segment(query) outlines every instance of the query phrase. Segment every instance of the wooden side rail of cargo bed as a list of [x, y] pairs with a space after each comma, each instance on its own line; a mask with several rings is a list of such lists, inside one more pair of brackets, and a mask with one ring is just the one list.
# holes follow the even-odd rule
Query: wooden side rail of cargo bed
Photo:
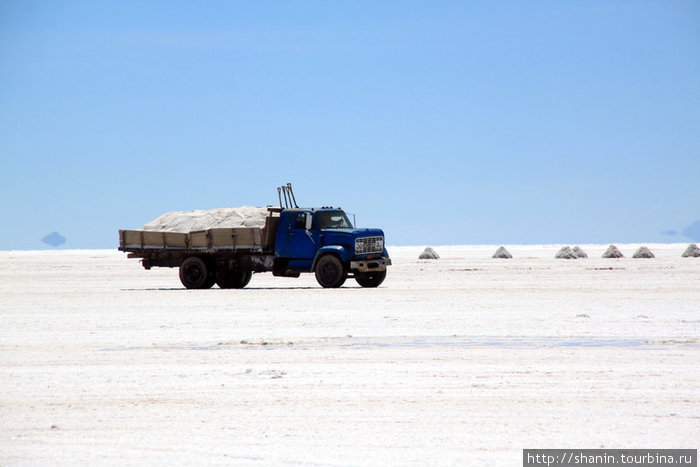
[[119, 250], [132, 252], [145, 250], [150, 251], [174, 250], [200, 252], [210, 252], [222, 250], [235, 251], [240, 249], [250, 251], [263, 251], [263, 234], [260, 228], [217, 228], [186, 233], [136, 230], [119, 230], [120, 243]]
[[189, 244], [187, 234], [183, 233], [156, 231], [132, 230], [119, 230], [120, 242], [120, 250], [125, 251], [141, 250], [146, 249], [151, 250], [174, 249], [183, 250], [188, 249]]
[[190, 232], [188, 235], [189, 250], [235, 250], [239, 249], [254, 250], [262, 250], [263, 245], [262, 240], [263, 236], [260, 228], [216, 228], [206, 230]]

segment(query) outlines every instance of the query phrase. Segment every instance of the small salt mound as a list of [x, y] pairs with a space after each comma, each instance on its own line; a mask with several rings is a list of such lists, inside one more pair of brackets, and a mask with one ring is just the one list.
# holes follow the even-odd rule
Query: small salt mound
[[602, 257], [605, 258], [620, 258], [625, 257], [615, 245], [610, 245], [607, 250], [603, 253]]
[[690, 244], [682, 255], [682, 257], [700, 257], [700, 248], [695, 244]]
[[655, 258], [654, 254], [645, 246], [641, 246], [633, 255], [633, 258]]
[[576, 257], [574, 253], [570, 247], [568, 246], [564, 246], [559, 250], [555, 256], [555, 258], [560, 259], [576, 259]]
[[428, 247], [419, 255], [419, 259], [438, 259], [440, 258], [433, 248], [429, 247]]
[[186, 233], [191, 231], [204, 230], [215, 228], [256, 227], [264, 227], [268, 212], [267, 208], [259, 207], [244, 206], [236, 208], [226, 208], [207, 210], [198, 210], [186, 212], [176, 211], [167, 213], [143, 226], [141, 230], [148, 230]]
[[501, 246], [496, 251], [492, 257], [494, 258], [511, 259], [512, 259], [512, 255], [507, 251], [505, 247]]
[[588, 256], [579, 246], [575, 246], [572, 250], [572, 251], [576, 258], [588, 258]]

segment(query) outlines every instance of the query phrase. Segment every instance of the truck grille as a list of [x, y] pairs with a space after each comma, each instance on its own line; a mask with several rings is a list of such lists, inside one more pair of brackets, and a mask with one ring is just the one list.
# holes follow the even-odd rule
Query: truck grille
[[359, 254], [382, 253], [384, 246], [384, 240], [382, 236], [375, 237], [371, 237], [357, 238], [355, 242], [355, 253]]

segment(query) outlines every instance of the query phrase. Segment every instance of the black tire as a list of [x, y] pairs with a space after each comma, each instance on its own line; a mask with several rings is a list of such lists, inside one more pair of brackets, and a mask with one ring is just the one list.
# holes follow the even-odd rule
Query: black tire
[[355, 279], [360, 286], [370, 288], [376, 288], [383, 282], [386, 277], [386, 270], [382, 271], [371, 272], [361, 273], [355, 273]]
[[217, 271], [216, 278], [216, 283], [221, 289], [243, 288], [248, 284], [252, 276], [252, 271], [248, 270], [230, 269], [221, 269]]
[[240, 288], [244, 288], [250, 281], [252, 277], [253, 273], [253, 272], [249, 270], [242, 273], [242, 277], [240, 283], [239, 281], [240, 287]]
[[202, 288], [204, 289], [208, 289], [213, 287], [213, 286], [216, 282], [215, 277], [210, 273], [207, 280]]
[[317, 262], [315, 270], [315, 275], [318, 282], [323, 288], [336, 288], [342, 286], [347, 277], [347, 272], [344, 266], [336, 256], [328, 254], [321, 257]]
[[188, 257], [180, 264], [179, 274], [181, 282], [187, 289], [204, 289], [212, 287], [214, 282], [210, 269], [202, 259], [198, 257]]

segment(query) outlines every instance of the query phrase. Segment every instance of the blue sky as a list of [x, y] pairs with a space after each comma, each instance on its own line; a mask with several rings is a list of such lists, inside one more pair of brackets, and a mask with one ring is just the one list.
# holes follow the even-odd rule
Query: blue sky
[[0, 0], [0, 199], [2, 206], [0, 249], [49, 249], [40, 239], [55, 230], [68, 239], [62, 248], [116, 248], [119, 228], [136, 228], [168, 211], [271, 204], [277, 201], [276, 187], [291, 180], [301, 205], [340, 205], [357, 216], [359, 225], [384, 228], [389, 245], [556, 243], [690, 242], [681, 232], [700, 218], [700, 2], [692, 1], [413, 2], [409, 1], [186, 1], [56, 1]]

